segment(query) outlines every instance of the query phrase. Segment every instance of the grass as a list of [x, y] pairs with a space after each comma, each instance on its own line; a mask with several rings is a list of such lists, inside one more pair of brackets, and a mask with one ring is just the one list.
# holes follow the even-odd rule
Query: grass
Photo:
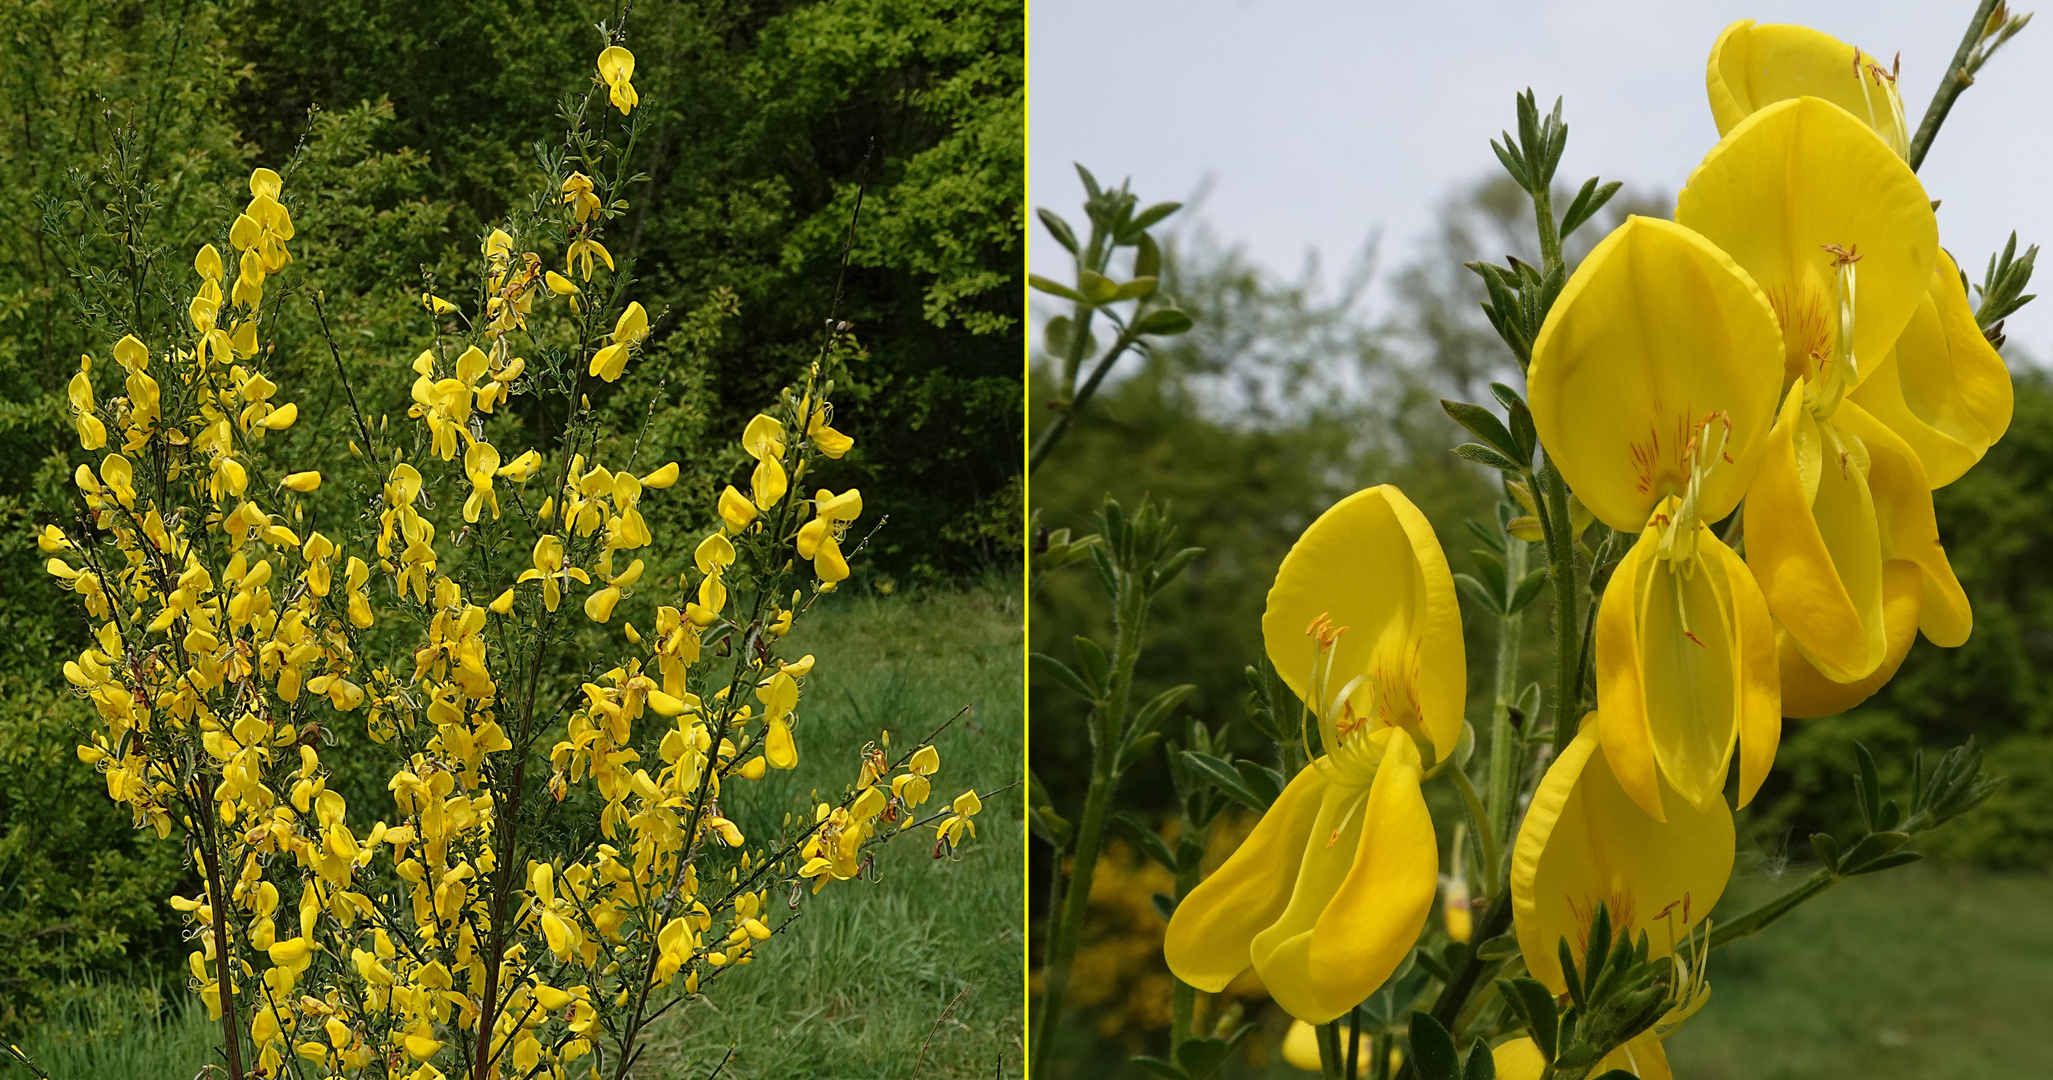
[[[932, 859], [933, 830], [910, 832], [885, 846], [876, 881], [836, 885], [807, 903], [800, 926], [766, 944], [757, 962], [720, 977], [709, 1001], [678, 1006], [654, 1028], [637, 1080], [697, 1080], [710, 1074], [733, 1046], [724, 1080], [798, 1077], [870, 1080], [1017, 1077], [1022, 1053], [1023, 796], [1017, 787], [985, 801], [974, 841], [951, 863]], [[801, 768], [766, 780], [757, 807], [800, 810], [811, 806], [806, 783], [837, 789], [855, 776], [857, 751], [886, 728], [901, 749], [968, 704], [972, 710], [936, 740], [942, 763], [927, 810], [937, 810], [968, 786], [987, 792], [1022, 779], [1021, 606], [1015, 592], [989, 590], [830, 599], [789, 640], [796, 650], [818, 654], [813, 696], [801, 706]], [[114, 983], [77, 987], [56, 1014], [27, 1034], [21, 1046], [57, 1080], [188, 1080], [212, 1059], [217, 1033], [197, 1000], [173, 984], [162, 990], [170, 1004], [158, 1008], [151, 990]], [[0, 1079], [28, 1074], [0, 1056]]]
[[[1857, 1075], [1864, 1080], [1994, 1080], [2044, 1076], [2053, 1054], [2053, 1026], [2046, 1021], [2046, 1004], [2053, 999], [2053, 877], [1918, 866], [1847, 881], [1757, 936], [1720, 950], [1711, 961], [1712, 1002], [1667, 1041], [1675, 1074], [1693, 1080], [1780, 1080]], [[1759, 878], [1734, 883], [1736, 890], [1764, 891]]]

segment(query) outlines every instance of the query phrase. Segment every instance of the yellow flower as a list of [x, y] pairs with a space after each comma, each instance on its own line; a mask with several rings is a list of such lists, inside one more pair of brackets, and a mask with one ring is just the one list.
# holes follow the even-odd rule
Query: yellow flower
[[1696, 806], [1720, 797], [1733, 748], [1743, 738], [1741, 802], [1751, 797], [1771, 765], [1779, 728], [1773, 633], [1759, 591], [1736, 555], [1705, 524], [1729, 516], [1747, 490], [1761, 459], [1783, 372], [1774, 309], [1745, 272], [1701, 236], [1674, 224], [1634, 216], [1597, 246], [1565, 286], [1536, 341], [1528, 377], [1535, 426], [1563, 476], [1589, 511], [1617, 531], [1641, 534], [1604, 592], [1596, 627], [1597, 690], [1605, 748], [1629, 792], [1650, 814], [1661, 814], [1654, 773], [1657, 769]]
[[[1763, 106], [1734, 126], [1694, 170], [1678, 198], [1675, 221], [1703, 235], [1749, 275], [1773, 304], [1783, 332], [1785, 387], [1844, 358], [1859, 369], [1839, 375], [1852, 390], [1892, 347], [1927, 291], [1937, 255], [1937, 226], [1928, 196], [1913, 172], [1867, 125], [1841, 107], [1813, 96]], [[1858, 293], [1840, 286], [1841, 269], [1858, 265]], [[1852, 312], [1850, 320], [1839, 317], [1842, 297]], [[1850, 328], [1850, 343], [1839, 339]]]
[[1422, 515], [1393, 487], [1360, 491], [1329, 510], [1309, 527], [1280, 566], [1263, 621], [1266, 648], [1280, 675], [1312, 709], [1328, 752], [1294, 777], [1239, 849], [1179, 904], [1166, 932], [1164, 951], [1170, 969], [1185, 982], [1214, 993], [1252, 965], [1280, 1006], [1301, 1020], [1322, 1024], [1346, 1012], [1383, 982], [1415, 944], [1437, 893], [1437, 843], [1421, 788], [1423, 761], [1411, 732], [1451, 751], [1461, 730], [1465, 676], [1458, 608], [1445, 558]]
[[[584, 223], [600, 208], [600, 202], [594, 193], [592, 181], [580, 172], [574, 172], [562, 183], [562, 202], [572, 208], [575, 222]], [[571, 289], [566, 293], [552, 281], [548, 286], [562, 295], [573, 295], [577, 291], [575, 286], [566, 281], [562, 283]]]
[[1909, 143], [1895, 71], [1871, 55], [1821, 32], [1802, 26], [1779, 24], [1758, 25], [1749, 18], [1730, 23], [1714, 44], [1707, 68], [1707, 88], [1714, 119], [1722, 137], [1754, 112], [1776, 102], [1804, 96], [1823, 98], [1861, 119], [1900, 157], [1907, 155]]
[[88, 376], [91, 366], [91, 356], [81, 356], [80, 371], [71, 378], [67, 393], [73, 415], [73, 421], [82, 450], [96, 450], [104, 447], [106, 440], [106, 425], [94, 414], [95, 400]]
[[491, 444], [482, 440], [472, 440], [464, 454], [463, 464], [465, 473], [474, 488], [461, 509], [466, 523], [476, 523], [484, 505], [489, 505], [495, 520], [499, 518], [499, 506], [492, 482], [500, 467], [500, 453]]
[[588, 373], [610, 382], [617, 381], [623, 373], [631, 349], [646, 337], [649, 326], [646, 312], [638, 302], [631, 302], [618, 320], [612, 336], [612, 343], [595, 352], [590, 362]]
[[[1908, 627], [1915, 624], [1933, 643], [1950, 648], [1964, 643], [1972, 627], [1972, 611], [1940, 543], [1926, 473], [1909, 444], [1849, 399], [1825, 415], [1804, 397], [1810, 382], [1792, 388], [1770, 437], [1770, 451], [1751, 493], [1744, 521], [1747, 561], [1788, 641], [1783, 651], [1784, 688], [1811, 673], [1846, 688], [1837, 692], [1810, 684], [1824, 695], [1791, 715], [1823, 715], [1812, 710], [1838, 702], [1849, 708], [1881, 685], [1873, 676], [1900, 663], [1912, 640]], [[1909, 563], [1919, 574], [1889, 569], [1896, 562]]]
[[1561, 756], [1549, 768], [1532, 798], [1513, 851], [1510, 882], [1515, 932], [1529, 973], [1557, 995], [1567, 992], [1560, 961], [1560, 943], [1565, 937], [1579, 964], [1598, 902], [1606, 906], [1614, 937], [1647, 934], [1650, 959], [1664, 957], [1716, 905], [1731, 875], [1735, 835], [1731, 814], [1722, 797], [1697, 810], [1663, 783], [1664, 822], [1646, 814], [1620, 784], [1608, 763], [1593, 713]]
[[772, 508], [781, 500], [788, 489], [787, 477], [779, 459], [785, 451], [784, 431], [780, 422], [766, 414], [757, 414], [746, 427], [742, 439], [743, 450], [757, 462], [751, 478], [753, 500], [756, 507], [765, 510]]
[[801, 407], [806, 419], [806, 436], [822, 454], [831, 459], [840, 459], [854, 446], [853, 438], [831, 427], [832, 406], [824, 401], [814, 405], [808, 399]]
[[609, 88], [609, 100], [623, 115], [627, 115], [638, 102], [638, 95], [630, 82], [635, 66], [635, 59], [632, 53], [620, 46], [609, 46], [601, 52], [597, 60], [599, 73]]
[[318, 489], [322, 480], [321, 474], [317, 471], [303, 471], [288, 474], [282, 482], [285, 487], [296, 492], [307, 493]]
[[1746, 806], [1770, 770], [1779, 738], [1781, 710], [1775, 634], [1765, 601], [1746, 565], [1700, 519], [1690, 520], [1683, 501], [1671, 498], [1621, 561], [1604, 593], [1594, 630], [1602, 744], [1621, 785], [1649, 815], [1665, 818], [1656, 772], [1698, 810], [1723, 801], [1723, 789], [1735, 747], [1740, 753], [1739, 805]]
[[588, 236], [581, 236], [571, 243], [566, 253], [566, 274], [577, 273], [586, 283], [591, 280], [594, 270], [594, 260], [602, 261], [609, 271], [614, 269], [614, 262], [610, 253], [602, 244]]
[[861, 494], [856, 488], [837, 495], [824, 488], [816, 492], [814, 517], [799, 529], [796, 544], [800, 557], [812, 560], [820, 580], [831, 583], [847, 579], [849, 568], [839, 548], [839, 541], [849, 523], [859, 517], [862, 511]]
[[718, 511], [727, 533], [738, 534], [747, 528], [758, 515], [758, 510], [750, 500], [739, 493], [732, 485], [728, 485], [722, 491], [718, 501]]
[[935, 826], [939, 843], [951, 848], [959, 845], [964, 835], [975, 837], [975, 828], [971, 819], [982, 809], [982, 802], [973, 789], [960, 794], [951, 803], [951, 815]]
[[1848, 397], [1909, 443], [1918, 456], [1932, 488], [1942, 487], [1961, 477], [2007, 430], [2013, 410], [2013, 389], [2008, 369], [1977, 323], [1956, 264], [1942, 248], [1927, 291], [1894, 347]]

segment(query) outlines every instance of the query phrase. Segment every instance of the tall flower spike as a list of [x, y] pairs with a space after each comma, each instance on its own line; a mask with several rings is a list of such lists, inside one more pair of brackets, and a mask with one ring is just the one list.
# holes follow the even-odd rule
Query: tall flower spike
[[768, 511], [781, 500], [788, 489], [788, 479], [779, 459], [785, 451], [784, 430], [780, 422], [766, 414], [758, 414], [745, 428], [742, 440], [743, 450], [757, 462], [752, 474], [751, 491], [755, 507]]
[[1605, 591], [1596, 626], [1597, 689], [1605, 748], [1625, 787], [1649, 814], [1661, 816], [1656, 771], [1698, 807], [1720, 795], [1735, 745], [1742, 744], [1742, 798], [1750, 798], [1771, 764], [1780, 730], [1772, 629], [1759, 593], [1739, 559], [1707, 527], [1736, 508], [1760, 460], [1781, 377], [1781, 347], [1773, 309], [1745, 272], [1698, 234], [1674, 224], [1634, 216], [1596, 247], [1564, 288], [1536, 342], [1528, 377], [1535, 426], [1565, 479], [1588, 508], [1613, 529], [1640, 535]]
[[1465, 667], [1451, 575], [1424, 516], [1395, 488], [1383, 486], [1356, 493], [1329, 510], [1309, 527], [1280, 566], [1263, 624], [1268, 653], [1286, 682], [1316, 710], [1327, 753], [1295, 776], [1237, 852], [1178, 905], [1165, 937], [1165, 957], [1178, 978], [1212, 993], [1251, 965], [1276, 1001], [1297, 1018], [1320, 1024], [1344, 1013], [1382, 983], [1411, 949], [1429, 914], [1437, 891], [1437, 842], [1420, 787], [1424, 764], [1413, 733], [1451, 751], [1462, 727]]
[[1888, 65], [1851, 45], [1808, 27], [1784, 24], [1757, 24], [1749, 18], [1730, 23], [1714, 44], [1707, 67], [1707, 89], [1713, 116], [1722, 137], [1752, 113], [1779, 101], [1809, 96], [1825, 99], [1865, 122], [1899, 158], [1908, 154], [1909, 139], [1894, 64]]
[[1942, 248], [1927, 291], [1899, 339], [1849, 397], [1910, 444], [1923, 465], [1932, 488], [1942, 487], [1961, 477], [2007, 430], [2013, 411], [2013, 388], [2008, 369], [1977, 323], [1956, 264]]
[[[1815, 97], [1803, 97], [1763, 106], [1734, 126], [1697, 166], [1678, 198], [1675, 221], [1701, 234], [1747, 272], [1773, 304], [1783, 332], [1785, 386], [1819, 370], [1833, 355], [1851, 355], [1860, 369], [1847, 375], [1847, 389], [1854, 387], [1894, 344], [1926, 291], [1937, 254], [1937, 225], [1927, 194], [1907, 165], [1863, 122], [1834, 103]], [[1850, 347], [1841, 348], [1842, 321], [1837, 317], [1839, 262], [1819, 255], [1836, 249], [1858, 257], [1858, 287]]]

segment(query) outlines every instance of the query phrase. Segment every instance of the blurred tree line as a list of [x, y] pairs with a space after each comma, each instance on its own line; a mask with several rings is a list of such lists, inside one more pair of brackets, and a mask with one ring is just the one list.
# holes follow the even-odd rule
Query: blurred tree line
[[[34, 524], [71, 513], [64, 385], [85, 352], [106, 360], [117, 332], [190, 295], [192, 253], [241, 206], [253, 165], [279, 169], [299, 233], [273, 309], [281, 348], [266, 369], [303, 408], [293, 452], [326, 469], [347, 458], [348, 422], [323, 330], [333, 335], [368, 414], [403, 414], [412, 358], [437, 331], [418, 298], [430, 285], [459, 300], [490, 224], [534, 187], [536, 144], [561, 132], [564, 96], [582, 89], [618, 4], [216, 0], [169, 3], [0, 0], [0, 123], [0, 453], [10, 465], [0, 472], [0, 719], [0, 1027], [14, 1029], [48, 992], [52, 980], [159, 962], [180, 982], [184, 950], [162, 897], [190, 885], [176, 846], [137, 835], [72, 752], [86, 715], [57, 670], [86, 640], [74, 609], [47, 580], [29, 537]], [[628, 195], [635, 216], [608, 241], [656, 326], [645, 355], [622, 381], [592, 394], [658, 460], [676, 457], [688, 470], [675, 508], [652, 507], [686, 528], [710, 518], [709, 492], [738, 472], [742, 424], [817, 352], [827, 316], [849, 321], [864, 351], [834, 398], [857, 447], [834, 476], [892, 519], [867, 548], [868, 582], [952, 583], [1017, 566], [1023, 191], [1024, 9], [1019, 0], [644, 0], [631, 6], [627, 28], [650, 126], [636, 152], [647, 178]], [[515, 411], [495, 422], [526, 426], [541, 446], [560, 419]], [[844, 240], [859, 197], [862, 215], [843, 269]], [[116, 196], [132, 180], [146, 196]]]
[[[1479, 258], [1536, 260], [1521, 192], [1501, 178], [1452, 193], [1418, 256], [1388, 273], [1389, 309], [1372, 304], [1373, 242], [1345, 275], [1328, 282], [1312, 262], [1295, 281], [1264, 272], [1199, 229], [1183, 231], [1166, 248], [1163, 285], [1196, 326], [1125, 364], [1032, 482], [1042, 528], [1092, 532], [1091, 516], [1107, 493], [1131, 508], [1144, 494], [1171, 504], [1184, 543], [1206, 550], [1157, 600], [1136, 679], [1135, 701], [1182, 682], [1198, 685], [1183, 711], [1215, 729], [1231, 725], [1250, 754], [1263, 744], [1244, 721], [1248, 686], [1242, 671], [1261, 654], [1260, 618], [1277, 564], [1304, 527], [1338, 498], [1373, 483], [1397, 483], [1431, 520], [1456, 572], [1477, 572], [1465, 519], [1492, 520], [1495, 476], [1450, 455], [1461, 436], [1437, 399], [1484, 400], [1491, 379], [1520, 384], [1515, 364], [1480, 313], [1481, 282], [1461, 264]], [[1760, 799], [1740, 817], [1764, 859], [1808, 861], [1807, 835], [1854, 820], [1852, 739], [1901, 766], [1918, 746], [1939, 750], [1975, 735], [1988, 750], [1991, 771], [2011, 778], [1991, 802], [1934, 838], [1938, 853], [2009, 869], [2053, 864], [2053, 492], [2053, 378], [2011, 348], [2017, 412], [2007, 435], [1967, 477], [1934, 494], [1942, 536], [1975, 612], [1974, 636], [1959, 650], [1916, 644], [1897, 678], [1861, 708], [1834, 718], [1786, 722], [1777, 767]], [[1032, 691], [1034, 769], [1060, 808], [1078, 805], [1090, 756], [1074, 697], [1040, 679]], [[1110, 635], [1102, 593], [1086, 567], [1057, 572], [1036, 597], [1031, 648], [1064, 657], [1074, 634]], [[1495, 621], [1463, 597], [1469, 653], [1471, 723], [1487, 723]], [[1149, 755], [1121, 787], [1120, 805], [1172, 815], [1175, 799], [1159, 755]], [[1626, 191], [1570, 246], [1571, 265], [1627, 213], [1669, 216], [1670, 198]], [[1546, 616], [1527, 618], [1521, 683], [1542, 678]], [[1028, 417], [1038, 427], [1052, 392], [1038, 349]], [[1964, 265], [1978, 266], [1987, 253], [1957, 251]]]

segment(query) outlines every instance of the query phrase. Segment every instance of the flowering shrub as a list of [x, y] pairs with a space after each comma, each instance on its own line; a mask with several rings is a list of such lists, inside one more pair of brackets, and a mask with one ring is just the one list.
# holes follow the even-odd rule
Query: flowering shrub
[[[679, 463], [652, 464], [599, 423], [587, 391], [622, 378], [657, 320], [624, 295], [632, 280], [605, 245], [607, 225], [625, 212], [629, 157], [641, 124], [632, 53], [615, 42], [599, 54], [593, 87], [565, 104], [566, 137], [542, 155], [548, 188], [484, 238], [475, 290], [463, 304], [428, 289], [419, 299], [436, 332], [414, 361], [407, 419], [392, 425], [358, 411], [339, 347], [323, 342], [352, 411], [351, 472], [369, 468], [348, 513], [313, 498], [330, 476], [291, 450], [301, 411], [269, 376], [276, 280], [291, 272], [295, 235], [286, 174], [257, 168], [245, 210], [196, 256], [180, 336], [149, 343], [130, 333], [111, 345], [120, 385], [88, 355], [69, 385], [80, 514], [41, 529], [38, 545], [92, 622], [94, 643], [63, 669], [100, 721], [78, 753], [141, 827], [180, 839], [203, 884], [199, 895], [169, 900], [189, 921], [191, 985], [221, 1025], [228, 1075], [444, 1078], [628, 1076], [649, 1021], [735, 968], [770, 956], [814, 894], [865, 875], [871, 848], [916, 825], [931, 825], [937, 859], [974, 837], [975, 791], [921, 818], [941, 763], [932, 741], [868, 747], [843, 793], [813, 798], [770, 833], [745, 834], [736, 819], [754, 781], [801, 764], [802, 699], [815, 690], [815, 658], [783, 654], [779, 642], [851, 569], [861, 492], [802, 487], [855, 444], [833, 425], [832, 392], [850, 352], [842, 323], [794, 384], [739, 435], [753, 466], [744, 486], [702, 493], [710, 533], [692, 539], [691, 570], [659, 580], [646, 570], [661, 542], [642, 509], [679, 481]], [[335, 785], [334, 728], [347, 722], [388, 754], [389, 807], [354, 806]], [[515, 450], [514, 410], [560, 420], [551, 445]]]

